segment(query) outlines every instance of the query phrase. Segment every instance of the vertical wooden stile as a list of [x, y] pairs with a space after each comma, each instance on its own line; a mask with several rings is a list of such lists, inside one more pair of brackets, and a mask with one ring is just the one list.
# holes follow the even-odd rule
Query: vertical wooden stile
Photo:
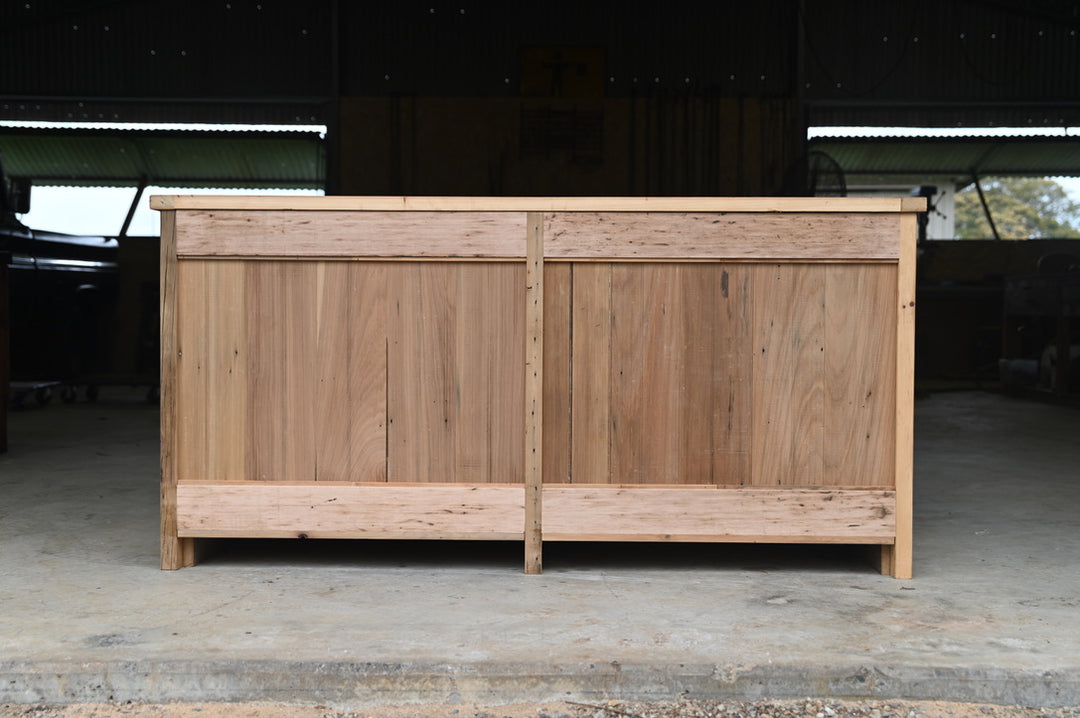
[[160, 564], [162, 569], [173, 570], [194, 564], [194, 539], [178, 537], [176, 493], [177, 478], [176, 465], [176, 375], [177, 267], [175, 211], [163, 211], [161, 215], [160, 276], [161, 383], [160, 388], [161, 414], [160, 483], [161, 513]]
[[892, 547], [883, 547], [882, 571], [900, 579], [912, 578], [913, 565], [913, 432], [914, 372], [916, 285], [917, 214], [911, 210], [900, 214], [900, 250], [897, 271], [897, 293], [896, 342], [897, 352], [896, 375], [896, 426], [895, 447], [896, 529], [895, 542]]
[[538, 212], [528, 212], [527, 217], [526, 279], [525, 421], [525, 573], [538, 575], [542, 570], [542, 516], [543, 446], [542, 438], [543, 422], [543, 326], [544, 303], [543, 288], [544, 269], [543, 246], [543, 214]]

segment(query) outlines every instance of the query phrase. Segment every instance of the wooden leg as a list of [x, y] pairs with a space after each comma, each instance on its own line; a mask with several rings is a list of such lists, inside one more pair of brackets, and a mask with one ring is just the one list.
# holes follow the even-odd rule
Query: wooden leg
[[163, 538], [161, 548], [161, 570], [175, 570], [195, 565], [197, 559], [196, 544], [196, 538]]
[[543, 226], [541, 213], [531, 211], [527, 216], [526, 319], [527, 332], [526, 339], [525, 391], [526, 397], [525, 438], [525, 574], [540, 574], [542, 570], [542, 518], [543, 446], [543, 317], [544, 301]]
[[910, 579], [913, 575], [913, 564], [910, 546], [894, 545], [882, 545], [880, 555], [880, 570], [883, 575], [889, 575], [898, 579]]
[[890, 544], [880, 545], [879, 565], [879, 569], [882, 575], [892, 575], [894, 570], [894, 561], [895, 555], [894, 546]]

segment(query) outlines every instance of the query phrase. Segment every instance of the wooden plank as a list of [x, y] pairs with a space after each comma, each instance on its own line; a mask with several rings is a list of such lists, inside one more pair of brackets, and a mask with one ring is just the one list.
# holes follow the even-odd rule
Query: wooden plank
[[896, 295], [896, 265], [853, 265], [831, 265], [826, 268], [824, 394], [825, 408], [824, 473], [832, 486], [893, 485], [895, 426], [895, 328], [881, 318], [890, 314]]
[[414, 481], [513, 483], [524, 481], [523, 468], [524, 367], [524, 264], [427, 262], [391, 265], [387, 358], [388, 478], [391, 482]]
[[753, 376], [754, 410], [751, 434], [753, 460], [751, 482], [754, 486], [783, 485], [817, 486], [823, 483], [824, 421], [823, 417], [824, 291], [825, 265], [773, 264], [754, 266], [753, 306], [754, 358]]
[[752, 360], [745, 347], [749, 337], [749, 267], [742, 265], [700, 264], [630, 264], [598, 265], [574, 264], [574, 349], [573, 420], [574, 482], [687, 483], [739, 483], [748, 481]]
[[612, 364], [611, 333], [611, 280], [612, 266], [608, 264], [575, 264], [572, 268], [572, 325], [571, 454], [571, 481], [582, 483], [606, 483], [611, 481], [610, 469]]
[[153, 195], [150, 199], [151, 208], [162, 210], [342, 211], [371, 211], [556, 212], [613, 212], [636, 211], [663, 212], [834, 212], [849, 213], [926, 211], [926, 198], [898, 197], [845, 197], [835, 198], [813, 197], [561, 197], [373, 196], [358, 196], [178, 195]]
[[895, 260], [898, 253], [896, 237], [898, 219], [894, 215], [883, 213], [855, 214], [806, 213], [794, 214], [710, 213], [695, 212], [680, 214], [636, 212], [565, 212], [545, 214], [546, 256], [550, 259], [644, 260], [697, 259], [770, 261], [775, 260]]
[[895, 482], [897, 498], [896, 538], [891, 552], [886, 548], [883, 562], [895, 578], [911, 578], [913, 570], [913, 440], [916, 279], [917, 216], [913, 214], [902, 215], [900, 239], [901, 254], [897, 270], [896, 318], [895, 455]]
[[571, 457], [572, 410], [571, 393], [572, 380], [571, 345], [572, 317], [571, 313], [573, 264], [568, 263], [544, 263], [544, 348], [543, 441], [544, 445], [543, 468], [545, 483], [568, 483], [572, 480]]
[[209, 363], [208, 333], [210, 322], [208, 264], [204, 262], [192, 262], [182, 261], [175, 264], [177, 296], [183, 297], [183, 304], [175, 308], [175, 336], [172, 340], [176, 347], [173, 368], [175, 372], [174, 403], [177, 417], [175, 457], [178, 475], [201, 479], [210, 478], [207, 460], [209, 453], [207, 426], [209, 413], [213, 410], [209, 402], [211, 393]]
[[317, 265], [317, 278], [316, 397], [315, 433], [317, 444], [315, 479], [322, 481], [386, 481], [386, 331], [387, 267], [379, 262], [351, 263], [328, 262]]
[[457, 266], [447, 263], [414, 263], [394, 267], [388, 285], [390, 293], [388, 324], [387, 399], [388, 445], [387, 469], [389, 482], [454, 481], [454, 432], [457, 427], [452, 410], [456, 402], [453, 383], [454, 361], [457, 355], [456, 332]]
[[443, 485], [401, 486], [384, 484], [360, 485], [320, 481], [303, 483], [285, 482], [180, 482], [177, 489], [179, 531], [182, 536], [277, 538], [403, 538], [521, 540], [524, 515], [522, 486], [474, 485]]
[[205, 419], [206, 477], [222, 480], [237, 480], [248, 478], [244, 437], [247, 431], [248, 369], [250, 359], [247, 342], [247, 311], [245, 281], [246, 271], [242, 262], [234, 261], [207, 262], [206, 271], [207, 324], [195, 330], [205, 332], [207, 353], [205, 360], [207, 382], [205, 400], [208, 410]]
[[181, 257], [317, 258], [321, 257], [420, 258], [524, 258], [525, 214], [509, 212], [392, 212], [378, 211], [356, 212], [333, 211], [308, 213], [278, 210], [256, 211], [232, 210], [194, 210], [181, 213], [177, 221], [181, 231], [177, 250]]
[[179, 349], [177, 345], [176, 311], [178, 303], [175, 216], [174, 212], [163, 212], [161, 216], [161, 238], [159, 284], [160, 288], [159, 309], [161, 357], [160, 402], [160, 530], [160, 567], [165, 570], [174, 570], [194, 564], [194, 541], [178, 537], [176, 492], [177, 484], [177, 468], [176, 461], [178, 420], [176, 404], [176, 362]]
[[751, 292], [753, 285], [753, 269], [751, 265], [732, 264], [718, 266], [717, 292], [711, 313], [713, 374], [712, 379], [713, 395], [709, 409], [712, 437], [712, 483], [729, 486], [749, 483], [751, 479], [751, 428], [754, 418], [753, 369], [754, 363], [753, 338], [751, 322]]
[[527, 253], [525, 288], [525, 314], [526, 318], [524, 376], [525, 401], [524, 414], [524, 458], [525, 508], [524, 525], [525, 547], [525, 574], [539, 574], [542, 570], [542, 499], [544, 450], [543, 437], [544, 357], [544, 241], [542, 217], [539, 213], [529, 213], [528, 218]]
[[316, 265], [312, 263], [280, 262], [249, 262], [244, 264], [248, 312], [247, 341], [250, 353], [246, 452], [249, 479], [261, 481], [314, 480], [316, 468], [316, 365]]
[[895, 492], [881, 489], [721, 488], [680, 487], [628, 488], [548, 485], [544, 490], [544, 536], [547, 541], [603, 540], [608, 541], [697, 541], [858, 543], [882, 544], [891, 542], [895, 529]]
[[453, 310], [455, 315], [454, 359], [451, 371], [454, 384], [453, 420], [458, 428], [454, 433], [454, 482], [467, 482], [523, 483], [525, 388], [524, 364], [526, 307], [522, 299], [526, 282], [525, 264], [486, 263], [461, 263], [457, 273], [457, 295]]
[[675, 304], [675, 284], [664, 266], [654, 264], [617, 264], [612, 267], [611, 416], [611, 470], [613, 482], [651, 484], [676, 482], [677, 452], [672, 440], [677, 431], [678, 380], [674, 371], [683, 349], [681, 338], [672, 337], [668, 311], [674, 316], [680, 310]]
[[712, 320], [719, 275], [715, 266], [675, 264], [617, 264], [613, 269], [612, 376], [618, 379], [613, 385], [611, 458], [613, 481], [651, 484], [712, 483], [712, 420], [714, 391]]

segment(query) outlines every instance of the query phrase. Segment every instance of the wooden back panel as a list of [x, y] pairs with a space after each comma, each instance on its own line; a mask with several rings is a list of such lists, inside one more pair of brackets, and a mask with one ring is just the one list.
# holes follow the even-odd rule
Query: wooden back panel
[[186, 299], [178, 309], [177, 406], [179, 416], [177, 462], [180, 479], [234, 481], [366, 481], [476, 483], [520, 483], [522, 479], [523, 353], [522, 264], [199, 260], [181, 261], [178, 272], [178, 292]]
[[544, 450], [558, 457], [568, 450], [571, 466], [562, 483], [850, 486], [892, 486], [895, 437], [895, 329], [879, 319], [891, 307], [896, 291], [896, 266], [885, 264], [751, 264], [577, 263], [572, 266], [572, 308], [570, 345], [549, 349], [552, 354], [569, 353], [572, 374], [566, 399], [571, 407], [570, 431], [549, 435]]
[[[915, 214], [925, 203], [896, 200], [549, 198], [154, 198], [163, 213], [162, 564], [173, 568], [193, 561], [189, 537], [226, 535], [526, 537], [526, 570], [539, 571], [540, 530], [557, 540], [801, 540], [881, 543], [883, 567], [897, 576], [911, 574], [911, 455]], [[402, 511], [375, 510], [371, 491], [387, 483]], [[551, 522], [542, 521], [541, 505], [550, 500]]]

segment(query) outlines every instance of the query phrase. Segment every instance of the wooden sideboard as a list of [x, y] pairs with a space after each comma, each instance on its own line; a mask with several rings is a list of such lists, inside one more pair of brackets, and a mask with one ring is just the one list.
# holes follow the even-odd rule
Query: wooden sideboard
[[527, 573], [541, 571], [543, 541], [842, 543], [880, 545], [882, 572], [909, 578], [912, 570], [912, 418], [917, 214], [926, 207], [923, 198], [572, 198], [156, 196], [151, 205], [161, 211], [162, 423], [161, 484], [162, 568], [193, 565], [201, 537], [492, 539], [522, 541]]

